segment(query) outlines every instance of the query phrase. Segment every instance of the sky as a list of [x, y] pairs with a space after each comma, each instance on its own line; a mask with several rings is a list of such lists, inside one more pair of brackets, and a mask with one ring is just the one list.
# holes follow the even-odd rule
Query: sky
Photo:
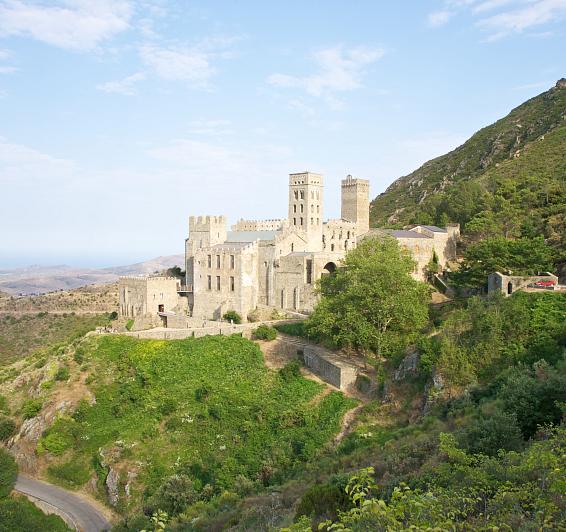
[[0, 268], [61, 264], [96, 267], [126, 264], [162, 255], [183, 253], [189, 215], [225, 214], [229, 221], [286, 217], [288, 174], [308, 170], [325, 175], [325, 218], [339, 217], [340, 181], [348, 174], [370, 180], [372, 197], [384, 191], [389, 184], [429, 160], [458, 146], [474, 133], [566, 76], [566, 0], [432, 0], [428, 1], [244, 0], [171, 1], [159, 0], [0, 0]]

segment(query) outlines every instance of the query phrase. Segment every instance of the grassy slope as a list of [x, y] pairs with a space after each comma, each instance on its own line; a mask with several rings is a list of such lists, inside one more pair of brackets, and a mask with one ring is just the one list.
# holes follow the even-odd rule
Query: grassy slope
[[18, 317], [8, 314], [0, 315], [0, 365], [4, 365], [13, 361], [27, 356], [38, 350], [49, 347], [61, 342], [66, 342], [79, 337], [98, 326], [105, 325], [108, 321], [107, 317], [101, 314], [81, 315], [65, 314], [59, 315], [45, 313], [27, 314]]
[[[168, 475], [192, 470], [191, 477], [199, 477], [201, 484], [210, 483], [218, 490], [232, 487], [240, 474], [252, 481], [270, 482], [296, 463], [313, 458], [339, 428], [341, 416], [354, 402], [335, 392], [317, 398], [325, 387], [301, 377], [285, 379], [265, 367], [261, 353], [256, 345], [239, 337], [211, 337], [178, 341], [154, 341], [112, 336], [87, 339], [80, 348], [92, 381], [90, 385], [96, 396], [96, 403], [91, 408], [84, 404], [73, 418], [61, 418], [40, 442], [40, 448], [52, 460], [51, 479], [76, 486], [86, 482], [102, 448], [107, 461], [125, 477], [127, 471], [136, 471], [138, 475], [134, 498], [136, 503], [145, 486], [151, 493]], [[104, 475], [104, 469], [98, 466], [99, 475]]]
[[[530, 100], [515, 109], [506, 117], [479, 131], [461, 146], [449, 153], [428, 162], [414, 172], [395, 181], [385, 192], [373, 200], [371, 208], [371, 221], [373, 226], [401, 225], [417, 221], [441, 201], [443, 194], [447, 194], [465, 182], [473, 182], [487, 171], [493, 176], [498, 173], [498, 164], [511, 159], [510, 165], [516, 169], [508, 172], [518, 184], [532, 176], [531, 170], [541, 171], [554, 186], [564, 185], [564, 174], [559, 171], [564, 165], [564, 140], [561, 136], [560, 144], [562, 152], [554, 162], [541, 157], [532, 168], [522, 164], [521, 158], [513, 159], [514, 154], [530, 143], [553, 130], [562, 124], [566, 111], [566, 89], [554, 88]], [[486, 179], [479, 179], [485, 184]], [[545, 138], [544, 145], [548, 144]]]

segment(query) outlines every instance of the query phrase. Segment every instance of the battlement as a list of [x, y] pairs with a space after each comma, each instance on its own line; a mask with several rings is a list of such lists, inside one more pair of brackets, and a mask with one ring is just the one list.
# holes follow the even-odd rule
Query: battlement
[[369, 190], [369, 184], [370, 186], [369, 180], [354, 178], [349, 174], [345, 179], [341, 181], [341, 185], [344, 190], [344, 188], [355, 187], [361, 189], [365, 189]]
[[279, 230], [288, 226], [288, 220], [284, 219], [251, 220], [240, 219], [238, 222], [231, 227], [232, 231], [275, 231]]
[[323, 185], [323, 175], [315, 173], [306, 171], [307, 172], [289, 174], [289, 186], [304, 185]]
[[210, 229], [210, 227], [220, 225], [225, 226], [227, 222], [226, 221], [226, 217], [223, 215], [207, 215], [203, 216], [189, 216], [189, 231], [206, 231]]

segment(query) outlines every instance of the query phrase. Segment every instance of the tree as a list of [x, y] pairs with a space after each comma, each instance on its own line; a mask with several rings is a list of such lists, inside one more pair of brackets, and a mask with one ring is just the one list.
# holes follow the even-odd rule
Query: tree
[[465, 253], [461, 269], [455, 276], [456, 281], [462, 285], [476, 287], [484, 286], [487, 282], [487, 276], [496, 271], [503, 273], [510, 272], [516, 275], [534, 275], [539, 272], [553, 270], [553, 250], [546, 245], [542, 237], [532, 238], [522, 238], [515, 240], [510, 240], [503, 237], [496, 237], [481, 241], [468, 247]]
[[307, 323], [309, 335], [330, 339], [335, 345], [353, 348], [363, 354], [375, 353], [378, 357], [390, 355], [407, 345], [428, 319], [429, 288], [411, 277], [415, 264], [408, 252], [399, 248], [397, 241], [389, 237], [366, 239], [346, 256], [343, 266], [334, 273], [323, 277], [320, 282], [321, 299]]
[[18, 471], [17, 466], [13, 458], [8, 451], [0, 447], [0, 499], [7, 497], [13, 489], [16, 481]]

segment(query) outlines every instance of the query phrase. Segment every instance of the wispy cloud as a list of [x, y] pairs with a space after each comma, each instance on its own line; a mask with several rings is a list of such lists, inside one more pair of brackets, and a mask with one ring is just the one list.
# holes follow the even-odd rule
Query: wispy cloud
[[110, 81], [97, 85], [97, 89], [104, 92], [119, 94], [127, 96], [131, 96], [136, 94], [136, 90], [135, 86], [137, 83], [146, 79], [146, 74], [143, 72], [138, 72], [120, 80]]
[[[475, 18], [474, 25], [487, 34], [485, 41], [495, 41], [510, 35], [524, 33], [551, 24], [560, 22], [566, 19], [566, 0], [445, 0], [443, 9], [429, 14], [427, 20], [429, 27], [439, 27], [447, 24], [454, 15], [461, 11], [468, 12]], [[545, 35], [550, 34], [546, 30]]]
[[90, 50], [97, 47], [100, 43], [129, 28], [129, 22], [133, 13], [133, 5], [127, 0], [77, 0], [55, 1], [47, 4], [36, 2], [25, 2], [21, 0], [2, 0], [0, 4], [0, 36], [26, 36], [57, 47], [78, 51]]
[[217, 120], [197, 120], [189, 122], [189, 133], [193, 135], [216, 136], [225, 136], [233, 133], [231, 121], [219, 119]]
[[434, 28], [442, 26], [448, 23], [453, 14], [453, 12], [446, 10], [440, 10], [442, 11], [437, 11], [429, 14], [427, 18], [427, 25]]
[[311, 96], [323, 97], [331, 104], [339, 105], [334, 95], [339, 92], [350, 91], [360, 88], [363, 84], [363, 79], [366, 73], [365, 68], [382, 58], [385, 52], [382, 48], [369, 47], [363, 46], [351, 48], [346, 48], [342, 46], [336, 46], [317, 51], [311, 55], [317, 70], [312, 74], [304, 76], [296, 76], [278, 73], [272, 74], [267, 80], [270, 85], [283, 88], [294, 88], [302, 90]]

